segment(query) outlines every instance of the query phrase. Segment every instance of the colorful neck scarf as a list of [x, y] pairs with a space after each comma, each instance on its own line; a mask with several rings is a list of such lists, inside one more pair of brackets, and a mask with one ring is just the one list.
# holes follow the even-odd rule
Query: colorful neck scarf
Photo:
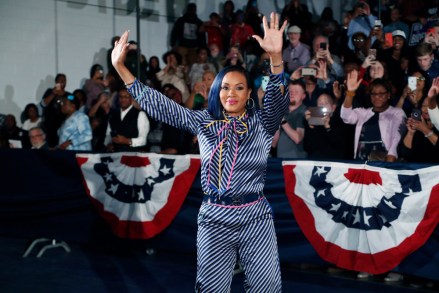
[[[216, 120], [209, 123], [206, 127], [210, 127], [215, 123], [221, 123], [223, 124], [217, 133], [217, 136], [220, 137], [223, 132], [227, 131], [224, 136], [220, 141], [215, 147], [212, 152], [210, 156], [209, 164], [208, 168], [207, 183], [213, 190], [217, 191], [220, 196], [230, 189], [230, 185], [234, 170], [239, 148], [238, 142], [239, 136], [244, 134], [248, 132], [248, 127], [245, 121], [248, 117], [246, 110], [245, 112], [238, 117], [230, 117], [223, 111], [224, 120]], [[235, 146], [232, 165], [227, 181], [226, 187], [223, 189], [221, 188], [223, 167], [222, 164], [223, 148], [224, 144], [230, 139]], [[211, 182], [211, 173], [212, 161], [217, 153], [218, 155], [218, 186], [214, 186]]]

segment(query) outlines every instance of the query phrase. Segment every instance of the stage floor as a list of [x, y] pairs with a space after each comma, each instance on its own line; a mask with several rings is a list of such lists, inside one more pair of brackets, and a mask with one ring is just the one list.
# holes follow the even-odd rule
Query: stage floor
[[[39, 259], [35, 256], [43, 244], [37, 245], [32, 253], [26, 258], [21, 257], [31, 241], [23, 239], [0, 237], [0, 292], [4, 293], [15, 292], [61, 292], [65, 293], [72, 292], [91, 292], [95, 293], [104, 292], [193, 292], [196, 269], [196, 255], [181, 255], [168, 251], [155, 251], [149, 255], [141, 244], [110, 243], [97, 247], [69, 245], [72, 251], [68, 253], [62, 248], [48, 249]], [[329, 274], [326, 268], [301, 264], [282, 264], [283, 292], [387, 292], [430, 292], [439, 291], [439, 284], [429, 281], [407, 276], [403, 282], [396, 284], [384, 284], [382, 276], [377, 276], [369, 280], [357, 280], [354, 272], [343, 271], [336, 274]], [[231, 292], [243, 292], [242, 273], [234, 277]]]

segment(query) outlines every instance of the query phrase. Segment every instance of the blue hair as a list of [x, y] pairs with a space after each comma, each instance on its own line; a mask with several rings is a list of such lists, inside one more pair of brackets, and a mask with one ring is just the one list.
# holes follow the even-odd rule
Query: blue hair
[[253, 87], [253, 83], [249, 74], [242, 66], [232, 65], [234, 66], [228, 66], [222, 69], [216, 76], [213, 82], [210, 90], [208, 96], [208, 110], [213, 117], [218, 120], [224, 119], [223, 111], [223, 107], [221, 103], [220, 97], [220, 93], [223, 79], [226, 74], [230, 72], [238, 72], [245, 76], [248, 88], [252, 89], [250, 96], [254, 103], [254, 107], [246, 110], [249, 115], [253, 115], [258, 108], [258, 101], [256, 92]]

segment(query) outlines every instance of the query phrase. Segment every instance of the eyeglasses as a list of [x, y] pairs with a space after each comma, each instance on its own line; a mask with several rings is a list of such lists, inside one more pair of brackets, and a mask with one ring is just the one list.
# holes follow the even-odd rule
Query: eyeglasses
[[360, 39], [356, 38], [355, 38], [352, 40], [355, 42], [363, 42], [366, 40], [361, 38]]
[[425, 81], [425, 77], [417, 77], [415, 78], [419, 81]]
[[383, 97], [389, 92], [385, 91], [387, 92], [372, 93], [370, 93], [370, 96], [373, 97]]

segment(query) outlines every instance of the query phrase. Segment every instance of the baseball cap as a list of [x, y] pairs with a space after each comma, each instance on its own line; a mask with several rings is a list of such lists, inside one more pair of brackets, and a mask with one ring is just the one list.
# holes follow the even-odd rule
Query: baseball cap
[[299, 27], [295, 25], [291, 26], [288, 29], [287, 33], [300, 33], [302, 32], [300, 27]]
[[404, 31], [400, 30], [396, 30], [392, 32], [392, 37], [398, 36], [403, 38], [406, 39], [406, 35]]

